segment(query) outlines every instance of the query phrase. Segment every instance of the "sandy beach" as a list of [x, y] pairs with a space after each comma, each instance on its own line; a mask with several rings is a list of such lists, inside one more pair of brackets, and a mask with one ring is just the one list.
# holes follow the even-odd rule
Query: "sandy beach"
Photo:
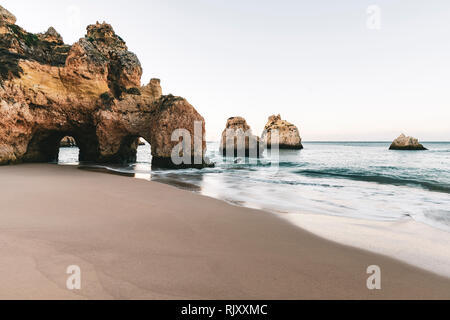
[[[75, 166], [61, 166], [42, 164], [0, 167], [1, 202], [0, 219], [0, 299], [330, 299], [450, 299], [450, 279], [414, 267], [384, 256], [345, 246], [320, 238], [291, 224], [272, 213], [233, 206], [221, 201], [163, 184], [113, 175], [80, 170]], [[379, 265], [382, 271], [382, 289], [371, 291], [366, 288], [366, 270], [369, 265]], [[66, 287], [68, 265], [79, 265], [82, 273], [82, 290], [69, 291]]]
[[326, 239], [391, 257], [450, 278], [450, 233], [407, 218], [393, 221], [381, 221], [331, 216], [316, 214], [301, 213], [303, 214], [288, 214], [283, 216], [296, 225]]

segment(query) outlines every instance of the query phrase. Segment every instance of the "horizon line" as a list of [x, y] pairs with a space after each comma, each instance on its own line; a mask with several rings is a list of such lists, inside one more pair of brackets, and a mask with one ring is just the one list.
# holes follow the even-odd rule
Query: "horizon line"
[[[301, 142], [304, 143], [331, 143], [329, 142], [338, 143], [391, 143], [394, 141], [382, 140], [305, 140]], [[450, 140], [433, 140], [427, 141], [423, 140], [425, 141], [419, 141], [422, 143], [450, 143]], [[208, 143], [211, 143], [216, 142], [220, 143], [220, 140], [216, 141], [210, 140], [205, 141]]]

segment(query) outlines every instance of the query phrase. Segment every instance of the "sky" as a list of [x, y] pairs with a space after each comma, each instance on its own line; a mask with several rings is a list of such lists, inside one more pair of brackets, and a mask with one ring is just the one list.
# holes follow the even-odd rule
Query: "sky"
[[298, 126], [304, 141], [391, 141], [402, 133], [414, 136], [423, 141], [450, 141], [450, 1], [446, 0], [344, 0], [340, 1], [262, 0], [134, 0], [122, 1], [0, 0], [0, 4], [16, 15], [18, 24], [31, 32], [44, 32], [52, 25], [63, 37], [66, 43], [72, 44], [85, 35], [86, 26], [97, 21], [110, 23], [140, 60], [144, 70], [142, 83], [146, 84], [152, 78], [160, 78], [164, 94], [172, 94], [185, 97], [206, 120], [207, 140], [218, 141], [229, 116], [245, 117], [255, 134], [261, 134], [268, 117], [275, 113]]

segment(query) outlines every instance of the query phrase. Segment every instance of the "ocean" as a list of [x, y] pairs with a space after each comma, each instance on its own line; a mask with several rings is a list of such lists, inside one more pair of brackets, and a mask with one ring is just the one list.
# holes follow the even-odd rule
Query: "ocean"
[[[278, 157], [266, 151], [261, 160], [226, 159], [219, 153], [219, 142], [208, 142], [207, 156], [216, 164], [216, 168], [177, 170], [151, 170], [151, 147], [147, 145], [139, 147], [137, 162], [126, 166], [105, 166], [111, 171], [129, 174], [141, 179], [146, 179], [170, 184], [238, 205], [271, 211], [277, 213], [313, 213], [354, 218], [387, 221], [410, 219], [450, 232], [450, 142], [432, 142], [424, 143], [429, 151], [389, 151], [390, 142], [305, 142], [303, 150], [296, 151], [280, 150]], [[60, 148], [60, 164], [77, 164], [78, 148]]]

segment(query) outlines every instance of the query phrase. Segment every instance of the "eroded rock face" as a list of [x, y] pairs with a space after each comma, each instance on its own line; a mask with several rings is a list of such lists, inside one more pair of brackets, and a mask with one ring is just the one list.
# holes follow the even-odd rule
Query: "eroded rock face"
[[265, 127], [262, 135], [262, 139], [269, 149], [271, 148], [273, 143], [272, 140], [275, 140], [275, 134], [272, 138], [272, 134], [274, 130], [278, 130], [279, 142], [279, 149], [289, 149], [298, 150], [303, 149], [302, 140], [300, 136], [298, 128], [294, 125], [284, 120], [282, 120], [280, 115], [274, 115], [268, 118], [268, 122]]
[[16, 22], [16, 17], [11, 13], [7, 10], [1, 6], [0, 7], [0, 24], [15, 24]]
[[390, 150], [427, 150], [423, 145], [419, 143], [418, 139], [401, 134], [398, 138], [394, 140], [390, 147]]
[[226, 127], [223, 132], [220, 146], [220, 150], [224, 156], [228, 155], [232, 155], [235, 157], [241, 156], [250, 157], [260, 157], [265, 148], [261, 145], [259, 137], [255, 136], [244, 118], [240, 117], [232, 117], [227, 120]]
[[[138, 138], [142, 137], [151, 143], [153, 157], [160, 163], [170, 163], [171, 151], [178, 142], [171, 142], [172, 130], [180, 128], [193, 132], [195, 120], [204, 123], [203, 117], [182, 97], [163, 96], [159, 79], [153, 79], [146, 86], [141, 86], [142, 67], [136, 55], [129, 51], [124, 41], [116, 35], [111, 25], [97, 23], [87, 27], [87, 35], [72, 46], [64, 44], [60, 35], [51, 27], [46, 33], [35, 35], [27, 32], [15, 24], [15, 18], [0, 6], [0, 164], [53, 161], [57, 158], [60, 139], [66, 136], [73, 136], [80, 150], [80, 160], [96, 162], [126, 162], [135, 160]], [[201, 150], [194, 150], [203, 156], [206, 148], [203, 129]]]
[[52, 27], [50, 27], [45, 33], [41, 33], [37, 35], [40, 40], [44, 42], [48, 42], [53, 43], [60, 45], [64, 45], [64, 42], [62, 36]]

